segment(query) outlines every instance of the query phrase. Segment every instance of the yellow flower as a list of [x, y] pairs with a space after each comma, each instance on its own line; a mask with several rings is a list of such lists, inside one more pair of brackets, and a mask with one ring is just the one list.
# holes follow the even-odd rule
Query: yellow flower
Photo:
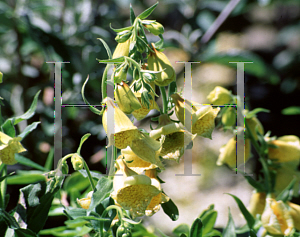
[[260, 134], [263, 135], [264, 133], [264, 129], [262, 125], [259, 120], [255, 117], [251, 117], [253, 118], [246, 118], [246, 121], [255, 140], [258, 140], [257, 134], [256, 132], [256, 128]]
[[123, 43], [118, 43], [118, 44], [113, 54], [112, 58], [118, 58], [124, 56], [128, 56], [129, 52], [130, 40], [128, 40]]
[[276, 235], [283, 235], [287, 236], [292, 233], [293, 229], [294, 229], [294, 224], [293, 219], [290, 213], [288, 205], [284, 203], [280, 200], [281, 201], [275, 201], [277, 200], [271, 198], [267, 198], [266, 201], [267, 202], [266, 207], [262, 215], [261, 219], [263, 227], [271, 234]]
[[222, 116], [222, 120], [221, 120], [223, 125], [226, 126], [232, 126], [236, 124], [236, 122], [237, 112], [235, 108], [229, 107], [227, 107], [225, 112], [224, 112]]
[[219, 86], [216, 86], [213, 91], [211, 91], [209, 95], [207, 97], [211, 104], [216, 105], [221, 105], [230, 104], [232, 101], [233, 97], [231, 93], [231, 92], [224, 88]]
[[[125, 148], [127, 149], [122, 149], [121, 152], [122, 155], [121, 155], [117, 158], [120, 159], [124, 158], [125, 161], [129, 163], [126, 163], [128, 167], [135, 171], [136, 173], [140, 174], [149, 169], [154, 169], [158, 167], [157, 165], [150, 163], [152, 162], [146, 161], [144, 160], [139, 157], [132, 151], [130, 147]], [[156, 163], [156, 158], [155, 161]]]
[[152, 34], [156, 35], [163, 34], [164, 32], [164, 28], [161, 24], [157, 22], [155, 22], [148, 24], [144, 24], [144, 25]]
[[[236, 146], [237, 143], [235, 137], [232, 137], [228, 142], [228, 143], [220, 148], [220, 154], [217, 161], [217, 165], [221, 165], [226, 164], [232, 168], [235, 168], [236, 166], [237, 151]], [[250, 155], [250, 150], [251, 146], [250, 139], [246, 139], [245, 142], [245, 162], [249, 159]], [[237, 166], [238, 166], [242, 163], [244, 163], [244, 161], [238, 161]]]
[[271, 141], [267, 142], [271, 145], [275, 145], [279, 148], [275, 148], [269, 147], [268, 151], [268, 155], [270, 159], [277, 159], [278, 162], [287, 162], [296, 160], [299, 161], [300, 155], [300, 141], [298, 137], [293, 135], [287, 135], [289, 136], [284, 136], [280, 137], [276, 140]]
[[14, 156], [15, 156], [15, 153], [20, 153], [26, 151], [26, 150], [22, 145], [20, 142], [22, 139], [21, 137], [15, 137], [13, 138], [9, 136], [2, 132], [0, 132], [0, 159], [4, 164], [11, 165], [17, 163]]
[[118, 169], [114, 177], [113, 185], [115, 189], [111, 195], [114, 200], [126, 210], [129, 210], [134, 218], [137, 216], [143, 216], [153, 197], [159, 194], [161, 191], [157, 188], [151, 184], [151, 180], [148, 176], [144, 175], [139, 175], [135, 172], [129, 168], [127, 166], [123, 159], [117, 159], [116, 164]]
[[94, 191], [90, 191], [87, 195], [87, 197], [86, 198], [78, 199], [77, 197], [77, 202], [82, 208], [87, 209], [88, 209], [90, 205], [93, 192]]
[[248, 209], [251, 214], [252, 214], [255, 218], [257, 214], [262, 214], [265, 208], [266, 198], [266, 193], [262, 192], [254, 192], [251, 197], [249, 205], [247, 209]]
[[159, 125], [157, 129], [151, 131], [150, 133], [150, 137], [157, 140], [161, 138], [163, 136], [165, 136], [164, 142], [162, 144], [162, 149], [160, 153], [160, 154], [164, 159], [168, 159], [175, 160], [178, 162], [181, 156], [183, 155], [185, 148], [196, 136], [185, 130], [182, 124], [180, 123], [176, 123], [172, 122], [167, 114], [166, 114], [159, 116]]
[[[153, 109], [159, 110], [159, 108], [156, 102], [155, 101], [154, 93], [152, 92], [148, 93], [152, 96], [153, 99], [150, 99], [150, 104], [149, 108], [144, 104], [142, 104], [141, 96], [142, 94], [142, 89], [137, 92], [134, 92], [134, 94], [139, 101], [141, 105], [141, 108], [137, 109], [132, 112], [132, 114], [137, 120], [141, 120], [147, 116], [149, 112]], [[153, 89], [155, 92], [155, 84], [153, 83], [149, 83], [150, 85]]]
[[[151, 216], [160, 210], [161, 204], [169, 201], [169, 197], [164, 194], [162, 192], [157, 195], [153, 197], [145, 212], [147, 216]], [[161, 187], [161, 185], [158, 179], [156, 173], [158, 172], [154, 169], [150, 170], [146, 170], [145, 175], [151, 178], [151, 185], [156, 187], [158, 190], [162, 190]]]
[[215, 127], [215, 123], [214, 120], [219, 112], [220, 108], [217, 108], [213, 109], [213, 107], [209, 105], [202, 106], [198, 105], [196, 105], [197, 103], [183, 99], [179, 94], [173, 94], [171, 96], [175, 104], [175, 111], [176, 115], [180, 122], [184, 124], [185, 121], [184, 116], [186, 110], [186, 114], [187, 118], [192, 117], [192, 134], [198, 133], [197, 134], [197, 135], [211, 139], [212, 132]]
[[148, 59], [148, 66], [149, 70], [154, 71], [162, 71], [161, 73], [157, 73], [157, 78], [154, 82], [156, 85], [161, 86], [166, 86], [170, 84], [171, 82], [176, 80], [176, 75], [175, 71], [170, 62], [164, 53], [157, 51], [154, 47], [154, 53], [150, 52]]
[[[120, 149], [123, 149], [131, 145], [132, 141], [138, 137], [139, 132], [136, 126], [134, 126], [132, 122], [130, 120], [119, 108], [115, 106], [111, 98], [106, 98], [106, 108], [103, 114], [102, 120], [103, 126], [107, 134], [108, 140], [109, 138], [109, 142], [108, 146], [113, 145]], [[114, 111], [114, 132], [113, 130], [112, 132], [113, 128], [108, 128], [107, 125], [107, 114], [108, 109], [113, 109]]]
[[290, 209], [290, 215], [291, 215], [294, 222], [294, 227], [298, 230], [300, 230], [300, 206], [296, 204], [289, 202], [286, 203], [289, 205]]
[[115, 87], [115, 96], [116, 102], [121, 110], [125, 113], [127, 114], [131, 114], [133, 111], [141, 108], [141, 105], [139, 101], [126, 83], [122, 82], [122, 84], [116, 84]]

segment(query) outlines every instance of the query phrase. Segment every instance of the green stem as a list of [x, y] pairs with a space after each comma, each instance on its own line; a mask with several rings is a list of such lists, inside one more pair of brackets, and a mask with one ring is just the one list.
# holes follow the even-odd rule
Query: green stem
[[[6, 209], [5, 208], [5, 199], [7, 184], [7, 180], [5, 179], [1, 182], [0, 191], [0, 208]], [[0, 166], [0, 177], [5, 177], [3, 176], [7, 175], [7, 165], [2, 163]]]
[[95, 191], [95, 185], [90, 172], [89, 168], [86, 163], [84, 159], [82, 158], [81, 158], [84, 164], [84, 167], [87, 173], [91, 186], [93, 191]]
[[107, 80], [107, 76], [109, 65], [107, 65], [104, 71], [102, 78], [102, 89], [101, 87], [102, 95], [102, 100], [106, 98], [107, 96], [107, 82], [106, 84]]
[[[107, 214], [109, 210], [115, 209], [118, 213], [120, 222], [121, 222], [121, 226], [123, 223], [123, 216], [122, 209], [118, 206], [114, 205], [110, 205], [112, 206], [107, 207], [103, 212], [101, 215], [101, 218], [104, 218], [106, 214]], [[101, 220], [100, 225], [100, 227], [101, 237], [104, 236], [103, 231], [103, 223]]]
[[161, 86], [159, 87], [161, 92], [163, 104], [163, 114], [167, 114], [168, 110], [167, 112], [167, 105], [168, 101], [165, 89], [166, 88]]

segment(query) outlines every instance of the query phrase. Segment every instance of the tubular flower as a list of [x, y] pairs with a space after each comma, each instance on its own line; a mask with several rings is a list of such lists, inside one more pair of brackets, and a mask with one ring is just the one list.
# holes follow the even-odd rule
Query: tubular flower
[[90, 191], [87, 195], [87, 197], [86, 198], [78, 199], [77, 197], [77, 202], [82, 208], [87, 209], [88, 209], [90, 205], [93, 192], [94, 191]]
[[[164, 194], [162, 192], [157, 195], [153, 197], [151, 201], [146, 210], [146, 214], [147, 216], [151, 216], [160, 210], [161, 204], [169, 201], [169, 197]], [[158, 172], [154, 169], [152, 170], [147, 170], [145, 173], [145, 175], [151, 178], [151, 185], [156, 187], [157, 189], [161, 191], [161, 185], [158, 179], [156, 173]]]
[[141, 105], [139, 101], [126, 83], [122, 82], [121, 84], [116, 84], [115, 87], [115, 96], [116, 102], [121, 110], [125, 113], [127, 114], [131, 114], [133, 111], [141, 108]]
[[294, 222], [294, 227], [298, 230], [300, 230], [300, 206], [296, 204], [289, 202], [286, 203], [289, 205], [290, 209], [290, 215], [291, 215]]
[[144, 170], [153, 169], [157, 168], [158, 166], [148, 161], [146, 161], [137, 156], [131, 149], [130, 147], [125, 148], [127, 149], [122, 149], [121, 152], [122, 155], [117, 158], [119, 159], [124, 158], [124, 160], [128, 163], [126, 163], [128, 167], [135, 171], [136, 173], [140, 174], [144, 172]]
[[128, 56], [129, 52], [130, 40], [128, 40], [123, 43], [118, 43], [118, 44], [113, 54], [112, 58], [118, 58], [124, 56]]
[[150, 52], [148, 59], [148, 66], [149, 70], [154, 71], [162, 71], [161, 73], [157, 73], [157, 78], [154, 82], [156, 85], [161, 86], [166, 86], [170, 84], [171, 82], [176, 80], [176, 75], [175, 71], [170, 62], [164, 53], [157, 51], [154, 47], [154, 53]]
[[217, 108], [213, 109], [213, 107], [208, 105], [204, 106], [194, 105], [198, 103], [189, 101], [184, 99], [178, 94], [173, 94], [171, 96], [175, 104], [175, 112], [177, 117], [180, 121], [180, 122], [184, 124], [184, 114], [186, 110], [186, 116], [188, 117], [192, 116], [192, 134], [198, 133], [197, 134], [197, 135], [211, 139], [212, 132], [215, 127], [214, 119], [215, 119], [220, 109], [221, 108]]
[[244, 159], [245, 161], [236, 161], [237, 156], [236, 141], [235, 136], [228, 141], [228, 143], [220, 148], [220, 154], [217, 161], [217, 165], [221, 165], [226, 164], [232, 168], [236, 167], [236, 162], [237, 162], [237, 166], [238, 166], [242, 163], [247, 161], [249, 159], [250, 155], [250, 148], [251, 142], [250, 144], [250, 139], [246, 139], [245, 142], [245, 155]]
[[[155, 98], [153, 92], [151, 92], [149, 93], [153, 99], [150, 99], [150, 104], [149, 108], [145, 105], [141, 103], [142, 89], [137, 92], [134, 92], [134, 94], [139, 101], [141, 105], [141, 108], [137, 109], [132, 112], [132, 114], [137, 120], [141, 120], [147, 116], [149, 112], [153, 109], [159, 110], [159, 108], [154, 98]], [[153, 83], [149, 83], [151, 87], [155, 90], [155, 84]]]
[[288, 205], [284, 203], [280, 200], [281, 201], [276, 201], [276, 200], [272, 198], [268, 198], [266, 199], [267, 205], [266, 203], [266, 208], [263, 213], [261, 219], [263, 227], [271, 234], [276, 235], [283, 235], [287, 236], [291, 234], [294, 228], [294, 223], [291, 215], [289, 209]]
[[114, 200], [125, 209], [130, 211], [133, 217], [145, 215], [145, 212], [153, 197], [159, 194], [161, 191], [154, 186], [151, 185], [151, 179], [145, 175], [139, 175], [135, 172], [129, 168], [128, 168], [123, 159], [117, 159], [116, 164], [118, 169], [115, 175], [113, 183], [114, 191], [111, 195]]
[[259, 120], [255, 117], [251, 117], [253, 118], [247, 118], [246, 121], [255, 140], [257, 140], [258, 139], [256, 129], [257, 129], [260, 134], [263, 135], [264, 133], [264, 129], [262, 125]]
[[221, 105], [230, 104], [230, 103], [233, 99], [231, 92], [224, 88], [219, 86], [216, 86], [213, 91], [211, 91], [207, 98], [211, 103], [211, 104], [216, 105]]
[[164, 159], [168, 159], [175, 160], [178, 162], [181, 156], [183, 155], [185, 148], [196, 136], [187, 131], [185, 131], [183, 125], [180, 123], [176, 123], [172, 122], [167, 114], [164, 114], [159, 117], [159, 124], [157, 129], [151, 131], [150, 133], [150, 137], [157, 140], [163, 136], [165, 136], [164, 142], [162, 144], [162, 148], [160, 154]]
[[280, 162], [299, 161], [300, 155], [300, 141], [298, 137], [293, 135], [287, 135], [289, 136], [284, 136], [280, 137], [276, 140], [270, 141], [269, 144], [277, 146], [277, 148], [275, 148], [269, 147], [268, 151], [268, 155], [270, 159], [277, 159], [279, 163]]
[[[120, 149], [123, 149], [130, 145], [131, 145], [132, 141], [137, 138], [139, 133], [137, 127], [133, 125], [133, 124], [130, 120], [119, 108], [115, 106], [111, 98], [106, 98], [105, 101], [107, 106], [103, 114], [102, 120], [103, 126], [107, 134], [108, 140], [109, 138], [109, 142], [108, 146], [113, 145]], [[107, 123], [107, 113], [108, 109], [114, 109], [114, 132], [113, 130], [112, 132], [113, 128], [108, 128]]]
[[0, 131], [0, 161], [5, 164], [10, 165], [16, 164], [17, 162], [15, 159], [15, 155], [16, 153], [20, 153], [26, 151], [26, 150], [22, 145], [20, 142], [22, 138], [20, 137], [15, 137], [13, 138]]
[[247, 208], [252, 215], [252, 216], [256, 217], [257, 214], [262, 214], [265, 208], [266, 198], [266, 193], [262, 192], [254, 192], [251, 197], [250, 202], [248, 208]]
[[159, 141], [157, 141], [150, 137], [146, 134], [140, 133], [139, 137], [137, 139], [133, 140], [131, 145], [130, 146], [131, 150], [141, 159], [145, 161], [149, 162], [155, 165], [161, 169], [165, 169], [159, 157], [159, 155], [162, 149], [162, 145], [164, 141], [164, 137]]
[[225, 109], [227, 110], [223, 113], [222, 118], [221, 120], [223, 125], [226, 126], [232, 126], [236, 124], [236, 119], [237, 115], [236, 110], [235, 108], [230, 107]]

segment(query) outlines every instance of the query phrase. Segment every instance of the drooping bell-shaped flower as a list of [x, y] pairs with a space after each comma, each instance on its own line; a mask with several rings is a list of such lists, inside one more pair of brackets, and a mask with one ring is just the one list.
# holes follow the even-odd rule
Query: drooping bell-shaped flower
[[[157, 195], [153, 197], [145, 212], [147, 216], [151, 216], [160, 210], [161, 204], [169, 201], [169, 197], [164, 194], [162, 192]], [[145, 171], [145, 175], [151, 178], [151, 185], [154, 186], [161, 191], [161, 185], [157, 177], [157, 171], [154, 169], [150, 170]]]
[[159, 123], [158, 128], [151, 131], [149, 136], [157, 140], [164, 136], [165, 137], [160, 154], [164, 159], [176, 160], [178, 162], [180, 158], [183, 154], [186, 147], [196, 136], [185, 130], [184, 126], [180, 123], [176, 123], [172, 122], [167, 114], [164, 114], [159, 117]]
[[128, 56], [129, 52], [130, 40], [127, 40], [123, 43], [118, 43], [118, 44], [113, 54], [112, 58], [118, 58], [124, 56]]
[[[108, 146], [113, 145], [120, 149], [123, 149], [132, 144], [132, 141], [138, 137], [139, 132], [136, 126], [133, 125], [133, 124], [127, 116], [113, 103], [112, 99], [108, 98], [107, 97], [105, 101], [106, 105], [106, 108], [103, 114], [102, 120], [103, 126], [107, 134], [108, 140], [109, 138], [109, 142]], [[114, 117], [111, 118], [107, 118], [108, 114], [108, 110], [113, 111]], [[108, 126], [108, 122], [109, 120], [114, 122], [113, 126], [109, 127]]]
[[289, 205], [290, 209], [290, 214], [294, 222], [294, 226], [299, 232], [300, 228], [300, 206], [296, 204], [289, 202], [286, 203]]
[[114, 200], [126, 210], [129, 210], [134, 218], [137, 216], [141, 216], [145, 215], [145, 212], [153, 197], [159, 194], [161, 191], [157, 188], [151, 184], [151, 180], [148, 176], [144, 175], [139, 175], [135, 172], [129, 168], [127, 166], [123, 159], [117, 159], [116, 161], [117, 167], [117, 171], [114, 177], [113, 185], [115, 189], [111, 195]]
[[268, 157], [271, 159], [277, 159], [278, 162], [280, 162], [299, 161], [300, 157], [300, 141], [298, 137], [293, 135], [286, 135], [288, 136], [283, 136], [278, 138], [277, 140], [269, 141], [268, 144], [277, 146], [277, 148], [269, 147], [268, 152]]
[[77, 203], [84, 209], [88, 209], [90, 205], [92, 196], [93, 195], [93, 191], [90, 191], [87, 195], [87, 197], [86, 198], [78, 199], [77, 198]]
[[[153, 164], [150, 162], [142, 159], [133, 152], [130, 147], [125, 148], [127, 149], [122, 149], [121, 152], [122, 155], [119, 156], [118, 159], [124, 158], [124, 160], [128, 163], [126, 163], [128, 167], [135, 171], [136, 173], [140, 174], [149, 169], [154, 169], [158, 167], [157, 165]], [[153, 161], [156, 162], [156, 159]]]
[[210, 102], [211, 104], [216, 105], [222, 105], [229, 104], [231, 103], [233, 99], [233, 94], [232, 96], [231, 92], [224, 88], [219, 86], [216, 86], [213, 91], [211, 91], [207, 98]]
[[289, 236], [292, 232], [294, 228], [294, 222], [292, 217], [290, 213], [288, 205], [281, 201], [276, 201], [275, 199], [271, 198], [267, 198], [266, 201], [266, 207], [262, 215], [261, 219], [263, 227], [271, 234], [274, 235], [282, 235]]
[[243, 161], [237, 160], [237, 142], [235, 138], [235, 136], [228, 141], [228, 143], [220, 148], [220, 154], [217, 161], [217, 165], [221, 165], [226, 164], [230, 167], [232, 168], [236, 167], [236, 163], [238, 167], [241, 163], [242, 163], [247, 161], [249, 158], [251, 153], [250, 150], [251, 146], [250, 139], [246, 139], [245, 142], [245, 152], [244, 154], [245, 156]]
[[26, 150], [22, 145], [20, 142], [22, 138], [20, 137], [15, 137], [13, 138], [0, 131], [0, 160], [3, 164], [12, 165], [16, 163], [15, 156], [16, 153], [20, 153], [26, 151]]
[[211, 139], [212, 132], [215, 127], [215, 121], [214, 121], [220, 109], [219, 107], [214, 109], [213, 107], [209, 105], [201, 106], [194, 102], [183, 99], [178, 93], [171, 95], [172, 98], [175, 104], [175, 112], [177, 117], [181, 123], [185, 124], [185, 115], [188, 118], [192, 117], [192, 134], [196, 134], [203, 137], [209, 138]]

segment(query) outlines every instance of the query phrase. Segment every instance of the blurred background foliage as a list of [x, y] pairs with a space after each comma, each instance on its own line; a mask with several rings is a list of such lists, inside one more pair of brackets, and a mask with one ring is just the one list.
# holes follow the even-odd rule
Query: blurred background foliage
[[[176, 70], [179, 85], [184, 86], [184, 65], [175, 61], [201, 61], [201, 65], [193, 66], [193, 98], [200, 103], [207, 103], [206, 95], [218, 84], [236, 92], [236, 64], [229, 64], [228, 61], [254, 61], [245, 65], [245, 91], [246, 101], [251, 109], [261, 107], [271, 110], [271, 113], [257, 114], [266, 131], [271, 130], [273, 135], [279, 136], [292, 134], [300, 136], [299, 116], [300, 96], [300, 2], [296, 0], [281, 1], [277, 0], [241, 0], [227, 19], [208, 42], [201, 41], [201, 37], [208, 30], [229, 1], [200, 0], [161, 1], [151, 17], [165, 26], [165, 52]], [[58, 61], [71, 62], [62, 66], [62, 103], [72, 105], [83, 104], [80, 90], [85, 79], [89, 74], [90, 79], [86, 87], [86, 97], [92, 105], [99, 105], [101, 99], [101, 78], [105, 67], [97, 63], [96, 58], [103, 59], [107, 58], [106, 50], [97, 38], [103, 38], [113, 50], [117, 44], [114, 40], [115, 34], [109, 27], [110, 22], [113, 28], [121, 28], [129, 25], [129, 6], [130, 2], [137, 15], [156, 2], [152, 0], [122, 0], [99, 1], [87, 0], [77, 0], [73, 1], [59, 0], [46, 1], [36, 0], [0, 0], [0, 70], [4, 75], [0, 90], [0, 94], [4, 99], [5, 106], [1, 107], [4, 119], [21, 114], [29, 107], [35, 93], [42, 88], [36, 115], [27, 122], [41, 121], [41, 125], [24, 140], [24, 146], [28, 151], [26, 156], [43, 166], [49, 153], [53, 146], [54, 111], [53, 97], [54, 71], [53, 64], [45, 62]], [[76, 151], [82, 135], [90, 131], [92, 135], [83, 147], [82, 154], [92, 169], [105, 173], [105, 155], [106, 135], [102, 127], [101, 117], [94, 115], [87, 107], [62, 107], [63, 129], [63, 155]], [[19, 185], [8, 190], [17, 195], [12, 195], [9, 207], [13, 207], [17, 201]], [[215, 163], [221, 143], [209, 141], [215, 145], [212, 162]], [[143, 125], [149, 130], [149, 118], [136, 124]], [[8, 168], [15, 170], [28, 168], [18, 164]], [[18, 131], [22, 131], [26, 124], [20, 123]], [[195, 155], [202, 155], [207, 153], [195, 150]], [[283, 114], [281, 110], [295, 105]], [[213, 164], [209, 163], [208, 169], [212, 169]], [[149, 37], [150, 42], [158, 39]]]

